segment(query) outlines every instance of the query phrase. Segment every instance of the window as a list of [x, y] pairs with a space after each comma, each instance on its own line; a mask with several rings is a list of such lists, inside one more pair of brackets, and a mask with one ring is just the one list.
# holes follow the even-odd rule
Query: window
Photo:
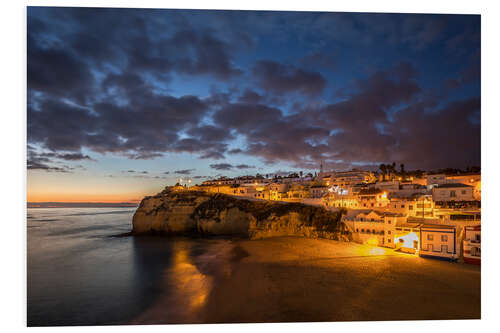
[[387, 240], [388, 243], [391, 243], [391, 239], [389, 237]]
[[356, 228], [356, 232], [359, 232], [359, 230], [360, 229]]
[[443, 242], [447, 242], [448, 240], [448, 236], [446, 235], [441, 235], [441, 241]]
[[456, 191], [452, 190], [454, 191], [450, 191], [450, 197], [456, 197]]
[[408, 209], [411, 210], [413, 210], [413, 205], [409, 205]]
[[375, 229], [372, 229], [372, 233], [375, 234], [376, 233]]
[[429, 234], [427, 236], [427, 240], [432, 241], [433, 239], [433, 235]]
[[362, 227], [361, 232], [364, 233], [364, 229]]
[[471, 255], [473, 256], [480, 257], [481, 255], [481, 253], [480, 248], [476, 247], [472, 247], [471, 250]]
[[405, 205], [403, 204], [402, 203], [401, 208], [405, 208]]
[[388, 232], [389, 236], [391, 233], [390, 229]]
[[466, 193], [466, 190], [462, 190], [461, 193], [463, 195], [467, 194]]

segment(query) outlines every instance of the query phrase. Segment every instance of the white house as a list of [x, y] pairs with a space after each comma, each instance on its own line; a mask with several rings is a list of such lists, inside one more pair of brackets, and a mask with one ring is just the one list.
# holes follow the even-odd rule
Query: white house
[[439, 258], [454, 259], [458, 258], [459, 251], [457, 241], [457, 229], [455, 226], [434, 224], [423, 224], [420, 228], [420, 248], [419, 252], [420, 256], [438, 257]]
[[474, 201], [474, 188], [469, 185], [458, 183], [444, 183], [436, 186], [432, 188], [432, 194], [434, 202], [464, 201]]
[[397, 214], [389, 212], [383, 212], [375, 210], [351, 210], [341, 219], [352, 232], [354, 241], [359, 243], [379, 246], [394, 247], [394, 231], [397, 224], [402, 222], [405, 218], [401, 214]]
[[463, 246], [463, 256], [466, 263], [476, 264], [480, 265], [481, 261], [481, 226], [480, 225], [476, 226], [466, 226], [464, 229]]

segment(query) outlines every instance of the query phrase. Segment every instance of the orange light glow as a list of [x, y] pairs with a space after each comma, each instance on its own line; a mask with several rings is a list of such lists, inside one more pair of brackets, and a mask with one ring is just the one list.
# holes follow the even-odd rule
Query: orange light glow
[[366, 242], [366, 244], [374, 246], [377, 246], [378, 244], [378, 238], [376, 237], [373, 237], [369, 238]]
[[372, 249], [369, 252], [369, 254], [374, 255], [382, 255], [386, 254], [386, 249], [380, 248], [381, 247], [376, 247]]

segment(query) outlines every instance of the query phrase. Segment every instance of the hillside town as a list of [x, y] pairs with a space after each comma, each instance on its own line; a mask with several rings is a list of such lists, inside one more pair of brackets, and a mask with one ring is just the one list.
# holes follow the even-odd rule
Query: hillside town
[[267, 200], [287, 202], [296, 202], [309, 205], [321, 206], [332, 211], [343, 211], [342, 220], [352, 233], [354, 242], [390, 248], [420, 256], [462, 261], [473, 264], [481, 264], [481, 174], [478, 168], [463, 171], [448, 169], [441, 172], [406, 172], [403, 164], [400, 171], [396, 171], [395, 164], [390, 165], [381, 165], [379, 172], [366, 171], [357, 169], [346, 171], [323, 171], [321, 167], [319, 172], [314, 174], [292, 173], [286, 176], [267, 175], [243, 176], [234, 178], [222, 177], [205, 181], [201, 184], [190, 186], [191, 179], [179, 179], [178, 187], [243, 197], [255, 200]]

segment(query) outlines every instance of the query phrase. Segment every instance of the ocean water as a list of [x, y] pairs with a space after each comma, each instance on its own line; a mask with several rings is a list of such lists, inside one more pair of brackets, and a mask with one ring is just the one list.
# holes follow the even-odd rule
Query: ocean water
[[229, 274], [231, 240], [152, 237], [113, 237], [130, 231], [132, 218], [135, 208], [29, 208], [27, 214], [27, 326], [90, 325], [198, 322], [197, 313], [203, 306], [205, 300], [218, 275]]

